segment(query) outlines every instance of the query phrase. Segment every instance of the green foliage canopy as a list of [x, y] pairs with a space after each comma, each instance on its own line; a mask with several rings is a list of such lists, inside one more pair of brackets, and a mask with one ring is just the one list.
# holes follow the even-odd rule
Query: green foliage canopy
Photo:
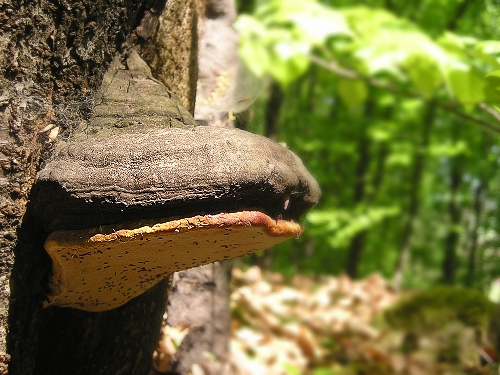
[[[492, 108], [500, 108], [500, 32], [495, 19], [500, 13], [493, 0], [482, 2], [462, 2], [458, 0], [427, 0], [420, 2], [366, 0], [362, 6], [351, 0], [338, 1], [334, 7], [315, 1], [272, 0], [257, 1], [252, 14], [242, 14], [235, 25], [241, 36], [240, 55], [254, 74], [260, 77], [269, 76], [280, 84], [283, 97], [279, 120], [280, 138], [303, 158], [318, 180], [323, 190], [322, 202], [305, 219], [306, 233], [299, 241], [285, 246], [287, 251], [275, 251], [273, 265], [283, 271], [292, 273], [298, 270], [321, 273], [346, 271], [353, 275], [363, 275], [376, 270], [390, 277], [402, 273], [405, 286], [422, 286], [439, 282], [462, 283], [483, 288], [500, 275], [497, 248], [498, 244], [499, 156], [500, 115]], [[264, 114], [267, 101], [264, 96], [258, 103], [251, 126], [262, 129], [267, 127]]]

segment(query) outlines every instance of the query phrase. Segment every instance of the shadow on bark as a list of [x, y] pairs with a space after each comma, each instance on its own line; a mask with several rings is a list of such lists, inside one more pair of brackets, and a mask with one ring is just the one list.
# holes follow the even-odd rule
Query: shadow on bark
[[15, 250], [16, 260], [11, 279], [11, 301], [9, 315], [8, 351], [11, 355], [10, 374], [146, 374], [151, 370], [152, 354], [156, 346], [167, 298], [168, 279], [164, 280], [145, 293], [119, 308], [101, 313], [93, 313], [67, 308], [52, 307], [44, 309], [42, 305], [48, 290], [47, 282], [51, 271], [51, 261], [43, 247], [46, 234], [27, 213], [20, 229], [19, 242]]

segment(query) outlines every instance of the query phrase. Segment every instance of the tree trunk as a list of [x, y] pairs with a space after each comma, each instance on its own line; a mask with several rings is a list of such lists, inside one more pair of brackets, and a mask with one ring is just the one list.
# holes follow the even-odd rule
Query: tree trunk
[[458, 197], [457, 198], [462, 179], [462, 166], [464, 162], [464, 157], [459, 155], [450, 160], [450, 176], [449, 174], [450, 183], [449, 187], [450, 191], [450, 200], [448, 204], [449, 224], [448, 232], [445, 238], [444, 249], [445, 254], [442, 265], [442, 279], [444, 283], [453, 285], [455, 281], [456, 273], [459, 267], [457, 249], [460, 237], [459, 226], [461, 221], [462, 213], [460, 202], [457, 201]]
[[[42, 303], [47, 292], [47, 280], [51, 270], [50, 260], [42, 246], [47, 235], [31, 215], [27, 206], [30, 188], [37, 170], [54, 149], [55, 142], [50, 142], [58, 131], [39, 132], [50, 123], [59, 127], [60, 139], [66, 137], [82, 121], [88, 120], [92, 107], [92, 98], [114, 56], [125, 48], [154, 39], [158, 28], [158, 19], [166, 0], [117, 0], [105, 2], [101, 0], [63, 1], [21, 1], [5, 0], [0, 11], [2, 32], [0, 48], [1, 92], [0, 160], [3, 174], [0, 178], [2, 262], [0, 266], [0, 285], [2, 292], [0, 303], [0, 373], [7, 373], [6, 364], [10, 355], [9, 374], [146, 374], [150, 371], [151, 361], [165, 307], [167, 282], [161, 282], [149, 291], [119, 308], [104, 313], [91, 313], [65, 308], [51, 307], [44, 310]], [[183, 23], [188, 25], [169, 48], [173, 56], [185, 56], [184, 72], [177, 74], [175, 67], [167, 75], [180, 78], [185, 87], [193, 87], [192, 79], [196, 76], [195, 60], [197, 9], [193, 2], [185, 3], [178, 0], [169, 0], [168, 4], [173, 30], [177, 30]], [[194, 101], [194, 90], [178, 90], [178, 95], [188, 104]]]
[[278, 140], [279, 131], [280, 113], [281, 109], [283, 105], [284, 97], [283, 91], [281, 87], [277, 82], [273, 81], [269, 90], [269, 99], [267, 105], [266, 111], [266, 115], [265, 136], [276, 141]]
[[428, 148], [435, 115], [436, 107], [435, 103], [430, 102], [422, 119], [424, 124], [422, 136], [419, 147], [417, 149], [414, 158], [414, 162], [412, 174], [410, 181], [410, 193], [407, 216], [403, 226], [400, 248], [396, 264], [394, 276], [394, 286], [400, 289], [406, 267], [409, 261], [411, 250], [411, 238], [413, 231], [414, 222], [418, 213], [419, 205], [419, 195], [422, 175]]
[[[472, 228], [469, 236], [468, 251], [467, 272], [465, 278], [465, 286], [473, 288], [476, 277], [476, 272], [478, 256], [479, 240], [479, 231], [482, 224], [484, 210], [485, 198], [488, 194], [491, 169], [491, 164], [484, 162], [479, 167], [479, 171], [476, 183], [473, 190], [473, 197]], [[485, 154], [488, 152], [492, 145], [492, 136], [487, 132], [482, 133], [481, 151]]]
[[[355, 181], [353, 202], [355, 206], [359, 206], [365, 199], [366, 183], [366, 178], [370, 163], [370, 140], [368, 137], [366, 127], [361, 125], [360, 129], [361, 133], [359, 137], [358, 148], [357, 152], [358, 158], [356, 169], [356, 181]], [[352, 239], [348, 250], [346, 266], [345, 267], [346, 273], [352, 278], [357, 278], [358, 266], [364, 246], [364, 243], [367, 231], [363, 230], [355, 234], [355, 235]], [[369, 101], [365, 105], [364, 118], [370, 118], [373, 114], [373, 103]]]
[[[168, 363], [169, 373], [184, 375], [191, 373], [193, 364], [201, 364], [208, 375], [221, 375], [223, 363], [227, 360], [229, 345], [231, 317], [229, 307], [229, 283], [232, 261], [211, 264], [175, 273], [169, 293], [166, 324], [171, 327], [190, 328], [177, 351]], [[226, 92], [217, 92], [221, 77], [236, 78], [231, 74], [226, 75], [223, 73], [236, 71], [240, 62], [237, 52], [238, 35], [231, 26], [236, 19], [236, 9], [234, 0], [206, 0], [204, 4], [199, 56], [199, 87], [195, 108], [195, 117], [198, 124], [212, 126], [232, 126], [232, 120], [226, 111], [219, 111], [215, 103], [212, 108], [210, 100], [218, 95], [225, 96]]]
[[[184, 338], [180, 346], [170, 362], [170, 371], [180, 375], [190, 374], [193, 364], [201, 364], [209, 375], [222, 375], [222, 365], [227, 359], [231, 319], [229, 307], [229, 281], [231, 269], [231, 261], [222, 263], [218, 262], [184, 271], [175, 273], [169, 295], [167, 324], [172, 327], [189, 328], [189, 332]], [[210, 361], [214, 358], [218, 361]]]
[[474, 189], [473, 195], [474, 199], [473, 204], [473, 220], [472, 229], [470, 236], [468, 252], [467, 272], [464, 285], [468, 287], [473, 287], [476, 271], [476, 261], [478, 244], [479, 234], [479, 229], [481, 222], [481, 218], [483, 211], [483, 200], [488, 188], [488, 183], [481, 178], [480, 178], [477, 185]]

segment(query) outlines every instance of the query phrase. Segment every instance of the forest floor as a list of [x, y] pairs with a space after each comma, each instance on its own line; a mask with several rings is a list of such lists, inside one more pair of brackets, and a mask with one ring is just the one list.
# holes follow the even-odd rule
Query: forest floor
[[236, 374], [343, 375], [366, 374], [381, 375], [404, 374], [412, 375], [455, 374], [498, 374], [495, 351], [485, 339], [478, 337], [478, 330], [463, 323], [463, 319], [451, 319], [430, 330], [425, 329], [425, 325], [415, 322], [409, 327], [394, 328], [383, 313], [406, 295], [395, 292], [388, 281], [376, 273], [360, 281], [354, 281], [345, 276], [316, 278], [297, 275], [287, 284], [281, 274], [263, 274], [259, 268], [253, 266], [245, 272], [239, 269], [233, 269], [233, 291], [231, 297], [233, 320], [231, 347], [232, 365]]
[[[414, 292], [397, 293], [382, 276], [375, 274], [358, 281], [352, 280], [344, 275], [338, 276], [312, 277], [297, 275], [288, 281], [279, 273], [263, 273], [259, 268], [254, 266], [245, 271], [237, 268], [233, 269], [231, 302], [232, 316], [232, 334], [230, 346], [230, 361], [223, 366], [225, 375], [448, 375], [488, 375], [499, 374], [497, 353], [488, 334], [490, 323], [482, 324], [480, 319], [467, 317], [473, 310], [483, 312], [482, 300], [477, 303], [466, 300], [465, 313], [447, 309], [438, 304], [433, 307], [411, 305], [395, 310], [398, 303], [419, 293]], [[185, 332], [170, 331], [169, 336], [180, 344]], [[212, 372], [204, 370], [204, 366], [198, 366], [192, 370], [193, 375], [206, 375]], [[459, 296], [469, 292], [458, 291]]]

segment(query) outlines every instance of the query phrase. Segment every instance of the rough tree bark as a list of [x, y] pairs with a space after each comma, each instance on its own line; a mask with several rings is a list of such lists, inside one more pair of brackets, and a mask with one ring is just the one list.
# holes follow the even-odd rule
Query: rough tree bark
[[[143, 295], [120, 308], [105, 313], [92, 313], [54, 307], [43, 310], [42, 303], [47, 291], [47, 280], [52, 267], [42, 245], [47, 235], [29, 213], [29, 192], [35, 174], [54, 147], [53, 137], [58, 131], [39, 132], [51, 123], [59, 128], [59, 138], [63, 138], [82, 121], [88, 120], [94, 94], [109, 64], [117, 53], [135, 43], [147, 45], [146, 40], [154, 38], [158, 27], [158, 19], [166, 0], [81, 0], [27, 1], [5, 0], [0, 7], [0, 111], [0, 165], [2, 169], [0, 179], [0, 363], [0, 373], [7, 373], [7, 363], [9, 374], [148, 374], [152, 356], [165, 306], [167, 282], [162, 282]], [[193, 2], [169, 0], [167, 17], [171, 17], [171, 30], [183, 29], [174, 44], [168, 45], [172, 55], [187, 61], [175, 87], [194, 87], [196, 78], [197, 8]], [[175, 90], [192, 109], [195, 90]], [[173, 64], [167, 76], [175, 78], [178, 65]]]
[[193, 364], [200, 364], [207, 374], [214, 375], [222, 375], [224, 372], [222, 368], [227, 358], [231, 319], [229, 307], [229, 276], [231, 261], [227, 262], [218, 262], [188, 270], [175, 273], [169, 293], [167, 325], [174, 327], [189, 327], [189, 332], [185, 337], [170, 363], [170, 372], [166, 373], [184, 375], [190, 374]]
[[[206, 373], [217, 375], [223, 374], [222, 365], [227, 359], [230, 331], [229, 284], [231, 261], [210, 264], [174, 274], [169, 295], [166, 324], [172, 327], [189, 327], [189, 332], [185, 337], [169, 364], [169, 373], [182, 374], [190, 374], [193, 364], [202, 364]], [[234, 77], [225, 73], [236, 69], [239, 62], [237, 51], [238, 36], [231, 25], [236, 19], [236, 9], [234, 0], [205, 0], [203, 10], [204, 17], [201, 22], [201, 30], [199, 50], [199, 71], [195, 118], [199, 125], [216, 126], [231, 126], [232, 123], [227, 111], [216, 111], [219, 96], [226, 96], [225, 88], [221, 89], [220, 78]], [[214, 357], [219, 361], [207, 361]]]

